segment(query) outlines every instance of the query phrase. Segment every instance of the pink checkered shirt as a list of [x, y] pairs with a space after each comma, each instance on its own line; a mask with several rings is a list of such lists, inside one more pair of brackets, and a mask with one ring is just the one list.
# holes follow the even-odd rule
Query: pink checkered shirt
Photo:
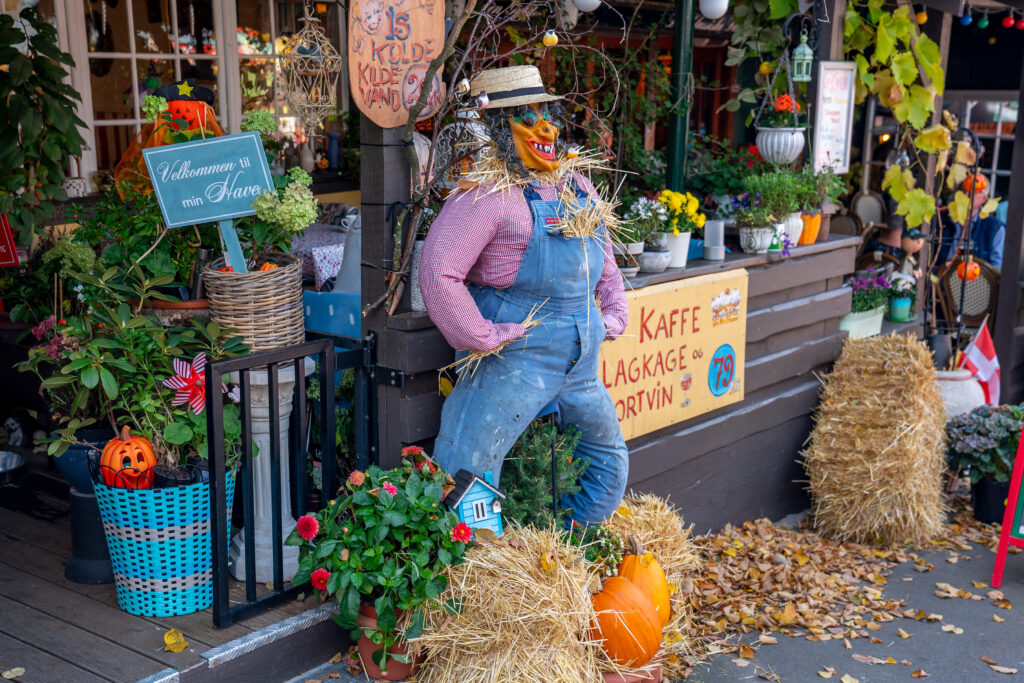
[[[419, 272], [419, 281], [424, 301], [432, 319], [452, 347], [459, 350], [490, 350], [525, 333], [523, 326], [517, 323], [493, 323], [482, 316], [466, 286], [467, 281], [504, 290], [513, 284], [533, 229], [533, 218], [525, 198], [520, 191], [487, 193], [482, 189], [458, 193], [450, 197], [428, 231]], [[623, 279], [615, 264], [609, 240], [605, 247], [606, 256], [602, 274], [596, 286], [607, 334], [610, 339], [622, 334], [626, 327], [628, 312]], [[557, 196], [555, 186], [542, 184], [536, 188], [542, 200], [555, 200]], [[594, 188], [584, 177], [578, 177], [581, 187], [592, 194]]]

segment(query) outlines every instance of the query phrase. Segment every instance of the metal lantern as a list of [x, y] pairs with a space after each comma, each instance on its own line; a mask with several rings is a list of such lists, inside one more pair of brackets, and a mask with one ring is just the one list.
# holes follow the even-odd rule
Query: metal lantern
[[291, 37], [282, 50], [286, 56], [281, 67], [286, 100], [297, 114], [308, 135], [321, 126], [325, 117], [334, 112], [337, 98], [337, 83], [344, 64], [342, 58], [328, 39], [317, 18], [306, 5], [302, 29]]
[[806, 30], [801, 30], [800, 44], [793, 50], [792, 57], [792, 80], [795, 82], [809, 82], [811, 79], [811, 73], [814, 56], [813, 52], [808, 44], [808, 34]]

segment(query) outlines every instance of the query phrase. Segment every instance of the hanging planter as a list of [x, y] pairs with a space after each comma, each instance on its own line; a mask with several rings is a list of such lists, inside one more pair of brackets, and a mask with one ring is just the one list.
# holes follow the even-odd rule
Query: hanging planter
[[790, 165], [800, 157], [805, 145], [805, 129], [796, 127], [776, 128], [767, 128], [757, 127], [756, 145], [759, 153], [765, 160], [777, 165]]

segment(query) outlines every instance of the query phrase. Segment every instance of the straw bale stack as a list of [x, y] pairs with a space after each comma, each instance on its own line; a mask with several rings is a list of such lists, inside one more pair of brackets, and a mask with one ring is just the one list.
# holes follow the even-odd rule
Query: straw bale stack
[[670, 600], [672, 615], [664, 631], [664, 638], [660, 652], [665, 680], [672, 680], [682, 677], [691, 648], [691, 612], [688, 591], [683, 587], [695, 577], [701, 566], [701, 561], [690, 539], [692, 526], [686, 527], [681, 515], [668, 501], [655, 495], [631, 493], [603, 525], [624, 539], [635, 537], [646, 551], [652, 552], [664, 570], [672, 592]]
[[428, 613], [423, 636], [414, 641], [426, 656], [417, 683], [473, 683], [519, 681], [558, 681], [562, 683], [592, 683], [601, 679], [598, 663], [602, 655], [599, 644], [589, 639], [588, 631], [594, 614], [590, 596], [597, 587], [597, 578], [586, 561], [582, 549], [562, 543], [560, 532], [529, 527], [510, 529], [498, 542], [472, 545], [462, 563], [449, 569], [449, 588], [444, 597], [462, 605], [457, 616], [441, 610]]
[[822, 534], [837, 540], [871, 543], [909, 542], [920, 545], [941, 533], [946, 513], [942, 495], [945, 442], [943, 406], [930, 353], [923, 344], [906, 336], [894, 336], [847, 340], [831, 374], [825, 380], [809, 446], [803, 455], [814, 508], [815, 525]]

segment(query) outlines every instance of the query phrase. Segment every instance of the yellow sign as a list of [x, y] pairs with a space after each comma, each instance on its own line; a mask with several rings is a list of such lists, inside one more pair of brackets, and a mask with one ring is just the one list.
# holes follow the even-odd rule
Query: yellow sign
[[623, 336], [602, 345], [599, 375], [615, 403], [623, 436], [628, 440], [663, 428], [742, 400], [745, 353], [748, 273], [739, 269], [628, 291], [629, 323]]

